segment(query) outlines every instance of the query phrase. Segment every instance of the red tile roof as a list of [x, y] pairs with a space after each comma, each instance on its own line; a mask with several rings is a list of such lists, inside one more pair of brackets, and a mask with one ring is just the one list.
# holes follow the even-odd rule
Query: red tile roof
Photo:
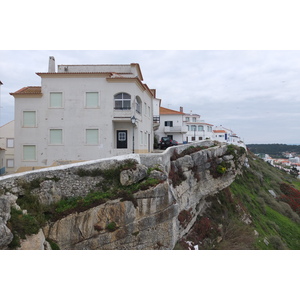
[[160, 114], [163, 115], [171, 115], [175, 114], [184, 115], [184, 113], [182, 112], [169, 109], [162, 107], [160, 107]]
[[213, 130], [213, 132], [218, 133], [226, 133], [226, 131], [224, 130]]
[[27, 86], [29, 87], [24, 87], [17, 91], [13, 93], [10, 93], [10, 95], [18, 95], [37, 94], [41, 94], [41, 87], [39, 86]]

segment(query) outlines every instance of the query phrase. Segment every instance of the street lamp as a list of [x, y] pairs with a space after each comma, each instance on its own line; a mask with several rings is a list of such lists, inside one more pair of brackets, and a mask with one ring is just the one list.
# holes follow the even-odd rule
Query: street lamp
[[133, 152], [131, 153], [135, 153], [134, 150], [134, 129], [136, 122], [137, 121], [135, 116], [132, 116], [131, 119], [131, 121], [133, 125]]

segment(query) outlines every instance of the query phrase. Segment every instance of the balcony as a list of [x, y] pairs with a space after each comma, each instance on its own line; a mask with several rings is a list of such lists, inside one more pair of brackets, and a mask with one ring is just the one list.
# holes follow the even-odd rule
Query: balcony
[[131, 118], [133, 116], [133, 112], [131, 108], [132, 107], [122, 107], [124, 108], [116, 107], [118, 108], [114, 108], [113, 115], [113, 117], [115, 120], [120, 119], [127, 118]]
[[176, 126], [172, 127], [170, 126], [166, 126], [164, 127], [164, 131], [167, 135], [167, 133], [187, 133], [187, 126]]
[[158, 130], [158, 129], [160, 125], [160, 116], [153, 116], [153, 129], [154, 131]]

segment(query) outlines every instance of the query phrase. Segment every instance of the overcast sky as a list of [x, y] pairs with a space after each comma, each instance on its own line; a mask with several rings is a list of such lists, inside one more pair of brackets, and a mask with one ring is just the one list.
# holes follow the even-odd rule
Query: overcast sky
[[13, 50], [0, 50], [0, 80], [3, 84], [1, 88], [1, 125], [14, 119], [14, 98], [8, 94], [26, 86], [37, 86], [41, 84], [40, 77], [34, 73], [39, 72], [47, 72], [49, 56], [54, 56], [57, 64], [122, 64], [139, 63], [146, 85], [157, 90], [157, 97], [162, 99], [162, 106], [176, 110], [182, 105], [185, 112], [193, 112], [201, 115], [201, 119], [214, 125], [222, 125], [233, 130], [247, 143], [300, 143], [299, 137], [300, 127], [300, 51], [287, 51], [263, 50], [259, 51], [223, 50], [210, 51], [206, 50], [150, 50], [119, 50], [111, 51], [105, 50], [81, 51]]

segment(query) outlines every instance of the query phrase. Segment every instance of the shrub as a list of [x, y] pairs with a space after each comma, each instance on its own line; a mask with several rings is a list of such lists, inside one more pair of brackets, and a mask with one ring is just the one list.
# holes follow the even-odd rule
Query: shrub
[[285, 244], [283, 242], [279, 236], [271, 236], [267, 238], [269, 239], [268, 240], [270, 244], [271, 244], [273, 248], [274, 246], [274, 249], [279, 250], [286, 250], [287, 248]]
[[50, 245], [52, 250], [60, 250], [60, 248], [54, 241], [50, 239], [46, 239], [47, 243], [48, 241]]
[[17, 234], [20, 238], [25, 239], [27, 234], [28, 235], [36, 234], [39, 232], [40, 226], [38, 222], [35, 217], [29, 214], [23, 214], [22, 211], [16, 209], [12, 207], [11, 210], [11, 217], [8, 223], [8, 227], [10, 228], [14, 235]]
[[171, 164], [171, 166], [169, 174], [169, 180], [170, 178], [174, 187], [179, 186], [186, 178], [185, 174], [183, 172], [181, 167], [178, 167], [177, 170], [173, 164]]
[[183, 210], [179, 213], [178, 218], [179, 221], [181, 226], [185, 228], [192, 219], [191, 208], [189, 211], [185, 210]]
[[117, 224], [114, 222], [110, 222], [106, 227], [107, 230], [111, 232], [115, 231], [117, 228]]

